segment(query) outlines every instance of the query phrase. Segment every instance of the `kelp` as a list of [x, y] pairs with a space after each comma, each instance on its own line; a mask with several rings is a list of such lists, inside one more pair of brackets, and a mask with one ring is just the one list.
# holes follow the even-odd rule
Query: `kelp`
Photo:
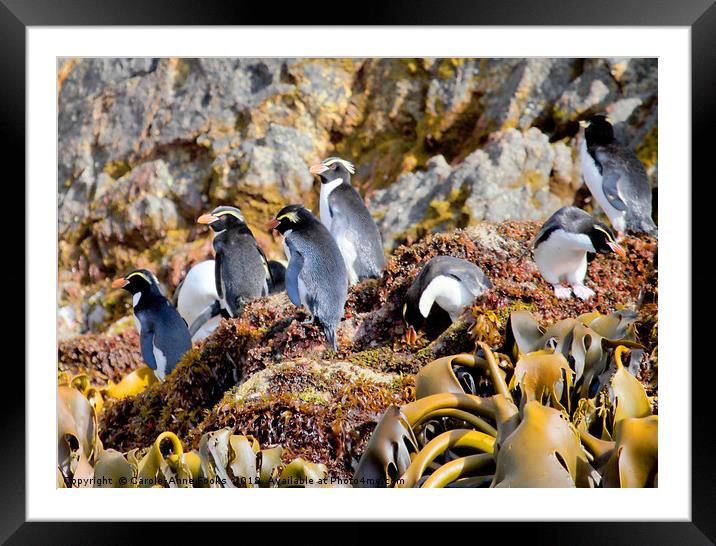
[[[162, 432], [150, 447], [122, 452], [112, 449], [104, 450], [97, 433], [97, 421], [95, 409], [79, 389], [63, 385], [58, 388], [58, 452], [57, 483], [58, 487], [251, 487], [304, 487], [324, 485], [329, 472], [325, 465], [296, 458], [286, 465], [282, 461], [283, 449], [279, 446], [262, 449], [256, 439], [250, 436], [232, 434], [230, 428], [204, 433], [198, 449], [186, 451], [177, 435], [169, 431]], [[83, 379], [71, 383], [79, 388], [87, 388]]]
[[[514, 311], [510, 316], [504, 345], [496, 352], [483, 341], [477, 341], [475, 354], [460, 354], [441, 358], [427, 364], [416, 376], [416, 402], [387, 409], [368, 443], [355, 471], [355, 486], [384, 487], [648, 487], [657, 485], [657, 418], [651, 415], [651, 403], [643, 386], [626, 368], [621, 359], [629, 349], [638, 357], [644, 347], [637, 341], [634, 312], [622, 311], [608, 315], [593, 313], [559, 321], [543, 329], [526, 311]], [[492, 395], [477, 396], [475, 386], [480, 381], [491, 385]]]

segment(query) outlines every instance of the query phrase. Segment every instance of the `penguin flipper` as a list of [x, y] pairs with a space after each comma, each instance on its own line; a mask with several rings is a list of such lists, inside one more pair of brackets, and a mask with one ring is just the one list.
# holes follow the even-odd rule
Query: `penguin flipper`
[[622, 197], [619, 191], [619, 182], [621, 179], [621, 174], [617, 171], [607, 171], [603, 177], [603, 190], [606, 197], [610, 204], [616, 209], [622, 211], [627, 211], [627, 206]]
[[209, 320], [215, 316], [219, 315], [221, 311], [219, 300], [215, 300], [211, 305], [207, 306], [207, 308], [199, 314], [190, 326], [189, 329], [190, 336], [193, 337], [198, 330]]
[[152, 370], [157, 370], [157, 365], [154, 354], [153, 340], [154, 336], [154, 330], [147, 324], [142, 323], [142, 330], [140, 336], [140, 346], [142, 355], [145, 362]]
[[292, 303], [299, 308], [302, 304], [298, 287], [298, 281], [299, 275], [303, 267], [304, 260], [302, 254], [296, 249], [294, 245], [287, 241], [291, 256], [288, 267], [286, 271], [285, 284], [287, 292]]

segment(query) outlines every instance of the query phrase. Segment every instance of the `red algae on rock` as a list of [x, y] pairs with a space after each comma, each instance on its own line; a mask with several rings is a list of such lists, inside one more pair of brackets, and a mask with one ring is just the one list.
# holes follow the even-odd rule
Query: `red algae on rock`
[[[644, 302], [640, 320], [645, 333], [655, 331], [657, 318], [650, 315], [657, 299], [656, 241], [648, 238], [627, 237], [623, 242], [627, 258], [599, 254], [589, 265], [586, 284], [597, 293], [592, 300], [557, 300], [530, 258], [529, 246], [539, 227], [537, 222], [484, 223], [451, 232], [431, 235], [414, 244], [397, 248], [391, 256], [381, 279], [365, 281], [350, 288], [344, 318], [338, 330], [339, 351], [327, 351], [323, 333], [314, 325], [301, 323], [307, 318], [305, 312], [291, 304], [284, 292], [250, 302], [240, 318], [223, 320], [215, 332], [186, 355], [165, 382], [149, 386], [144, 392], [118, 401], [108, 400], [100, 419], [100, 436], [105, 446], [123, 450], [146, 446], [163, 431], [173, 431], [186, 445], [195, 445], [203, 433], [227, 426], [237, 433], [254, 435], [262, 445], [284, 445], [286, 459], [299, 456], [313, 462], [325, 463], [333, 475], [348, 476], [379, 416], [388, 406], [404, 404], [414, 399], [413, 377], [423, 365], [441, 356], [473, 351], [478, 339], [499, 347], [511, 310], [528, 309], [542, 324], [592, 311], [607, 313]], [[405, 293], [424, 263], [436, 255], [452, 255], [476, 263], [489, 277], [494, 287], [481, 297], [452, 325], [431, 320], [414, 345], [403, 342], [402, 307]], [[74, 342], [79, 345], [96, 343], [97, 356], [87, 358], [89, 348], [78, 351], [72, 369], [80, 371], [94, 365], [115, 379], [127, 374], [131, 367], [110, 354], [118, 342], [101, 335]], [[122, 340], [134, 366], [140, 364], [136, 334], [130, 331], [116, 339]], [[656, 394], [656, 353], [642, 372], [643, 381], [655, 384], [650, 392]], [[61, 347], [61, 365], [67, 366], [70, 343]]]

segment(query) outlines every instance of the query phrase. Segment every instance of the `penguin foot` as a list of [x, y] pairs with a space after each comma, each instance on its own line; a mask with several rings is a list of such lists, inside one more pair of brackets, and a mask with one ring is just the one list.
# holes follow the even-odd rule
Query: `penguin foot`
[[571, 289], [560, 284], [553, 285], [553, 287], [555, 296], [559, 299], [568, 299], [571, 297], [572, 293]]
[[572, 285], [572, 289], [575, 296], [582, 300], [586, 300], [590, 298], [595, 295], [594, 291], [583, 285]]
[[418, 339], [418, 335], [413, 326], [411, 326], [405, 330], [404, 340], [410, 347], [416, 344]]

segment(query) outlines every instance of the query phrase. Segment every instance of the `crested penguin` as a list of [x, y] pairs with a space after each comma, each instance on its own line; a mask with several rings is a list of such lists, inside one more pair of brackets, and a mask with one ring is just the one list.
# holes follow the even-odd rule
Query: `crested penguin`
[[285, 252], [288, 259], [288, 265], [285, 276], [285, 286], [291, 302], [298, 307], [303, 306], [311, 315], [310, 323], [318, 320], [332, 349], [337, 350], [336, 330], [343, 315], [348, 289], [348, 274], [338, 246], [326, 227], [308, 210], [302, 206], [293, 204], [285, 207], [267, 224], [267, 229], [274, 229], [283, 235]]
[[591, 193], [609, 219], [615, 230], [621, 234], [628, 231], [638, 233], [643, 232], [656, 237], [658, 230], [651, 217], [652, 211], [652, 193], [644, 166], [632, 151], [617, 142], [613, 127], [605, 115], [597, 115], [580, 123], [585, 129], [580, 151], [580, 159], [582, 175]]
[[414, 328], [422, 326], [435, 306], [445, 311], [453, 322], [459, 317], [466, 307], [470, 305], [476, 297], [481, 295], [492, 287], [491, 282], [480, 268], [471, 262], [451, 256], [436, 256], [426, 263], [408, 290], [403, 308], [403, 319], [407, 327], [406, 338], [410, 341], [414, 341], [417, 336]]
[[202, 340], [212, 333], [219, 325], [221, 318], [219, 298], [216, 288], [215, 273], [215, 260], [205, 260], [193, 266], [174, 292], [173, 302], [179, 313], [189, 326], [193, 343]]
[[237, 317], [242, 313], [245, 306], [250, 300], [267, 295], [269, 291], [269, 284], [266, 277], [267, 265], [266, 257], [258, 245], [239, 208], [228, 206], [219, 206], [210, 213], [199, 216], [197, 223], [209, 225], [214, 234], [212, 246], [215, 252], [215, 284], [221, 307], [232, 317]]
[[351, 184], [351, 175], [355, 173], [355, 168], [350, 162], [336, 157], [329, 157], [318, 164], [310, 167], [310, 173], [319, 177], [321, 182], [320, 201], [320, 219], [336, 241], [345, 262], [351, 285], [369, 278], [379, 278], [385, 265], [381, 236], [377, 227], [358, 191]]
[[179, 360], [192, 346], [191, 337], [186, 323], [160, 290], [156, 277], [146, 269], [139, 269], [115, 280], [112, 284], [112, 288], [122, 288], [132, 294], [135, 323], [140, 336], [141, 353], [146, 364], [153, 370], [158, 379], [163, 380], [174, 368]]
[[[616, 242], [613, 232], [603, 223], [596, 220], [588, 213], [576, 207], [567, 206], [558, 210], [543, 224], [532, 244], [535, 261], [543, 278], [553, 286], [555, 296], [560, 299], [568, 299], [573, 291], [575, 296], [583, 300], [589, 299], [595, 293], [583, 284], [588, 264], [588, 254], [615, 252], [622, 257], [627, 256], [624, 248]], [[560, 285], [562, 281], [568, 282], [571, 288]]]

